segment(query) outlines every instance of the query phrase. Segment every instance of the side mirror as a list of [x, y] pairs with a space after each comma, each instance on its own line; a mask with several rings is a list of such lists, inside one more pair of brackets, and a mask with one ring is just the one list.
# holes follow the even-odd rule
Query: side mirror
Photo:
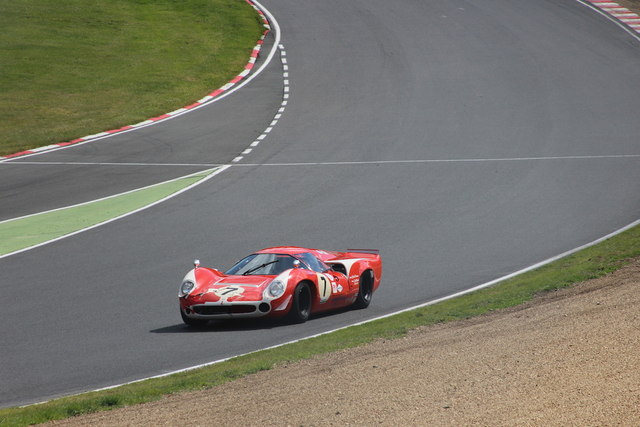
[[301, 264], [302, 263], [298, 260], [294, 260], [293, 263], [293, 268], [300, 268]]
[[200, 265], [200, 261], [199, 259], [195, 259], [194, 262], [194, 268], [198, 268]]

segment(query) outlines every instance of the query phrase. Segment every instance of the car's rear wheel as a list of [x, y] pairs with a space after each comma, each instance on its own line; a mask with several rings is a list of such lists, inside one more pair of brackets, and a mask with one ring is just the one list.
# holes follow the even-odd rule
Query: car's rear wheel
[[186, 324], [190, 326], [197, 327], [202, 327], [208, 324], [208, 320], [190, 318], [185, 315], [182, 309], [180, 309], [180, 313], [183, 321]]
[[291, 308], [289, 312], [289, 320], [294, 323], [304, 323], [310, 316], [312, 300], [312, 295], [308, 283], [302, 282], [297, 285], [293, 294], [293, 300]]
[[358, 309], [362, 309], [367, 308], [370, 304], [372, 299], [373, 291], [374, 278], [374, 274], [372, 270], [367, 270], [360, 276], [359, 287], [359, 292], [357, 297], [353, 305], [354, 308]]

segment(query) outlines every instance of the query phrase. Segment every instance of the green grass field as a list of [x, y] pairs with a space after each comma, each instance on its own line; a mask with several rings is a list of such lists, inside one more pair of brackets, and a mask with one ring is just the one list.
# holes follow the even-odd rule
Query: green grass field
[[226, 83], [242, 70], [264, 29], [262, 22], [252, 7], [243, 0], [64, 0], [0, 0], [0, 136], [0, 155], [65, 141], [139, 122], [193, 103]]

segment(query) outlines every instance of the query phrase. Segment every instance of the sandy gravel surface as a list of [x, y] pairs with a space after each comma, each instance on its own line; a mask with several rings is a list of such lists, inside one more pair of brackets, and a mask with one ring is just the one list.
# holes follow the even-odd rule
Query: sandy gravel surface
[[80, 417], [54, 424], [61, 425], [105, 425], [142, 426], [146, 425], [215, 426], [263, 425], [272, 426], [395, 426], [400, 425], [503, 426], [524, 425], [547, 426], [640, 426], [640, 259], [612, 275], [549, 294], [523, 306], [465, 321], [422, 328], [401, 339], [375, 342], [369, 345], [262, 372], [211, 390], [175, 395], [153, 403]]

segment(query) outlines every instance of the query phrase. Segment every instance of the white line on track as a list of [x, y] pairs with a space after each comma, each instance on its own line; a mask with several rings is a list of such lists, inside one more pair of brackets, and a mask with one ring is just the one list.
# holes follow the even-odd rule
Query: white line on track
[[[221, 166], [246, 167], [251, 167], [266, 166], [270, 167], [279, 166], [283, 167], [288, 166], [341, 166], [364, 165], [399, 164], [457, 163], [510, 162], [539, 161], [574, 160], [613, 159], [635, 159], [640, 158], [640, 154], [621, 154], [619, 155], [591, 155], [524, 157], [500, 158], [470, 158], [448, 159], [427, 159], [393, 160], [351, 161], [317, 162], [292, 162], [270, 163], [247, 163], [228, 165], [216, 163], [138, 163], [134, 162], [130, 163], [124, 162], [119, 163], [113, 162], [33, 162], [23, 161], [4, 164], [0, 164], [0, 166], [37, 165], [53, 165], [68, 166], [83, 165], [108, 166], [127, 166], [136, 167], [140, 166], [159, 167], [216, 167]], [[253, 142], [249, 147], [256, 147], [261, 140], [260, 139]]]
[[540, 161], [563, 160], [580, 160], [603, 159], [617, 159], [640, 158], [640, 154], [631, 154], [627, 155], [607, 155], [585, 156], [557, 156], [535, 157], [494, 158], [471, 158], [449, 159], [424, 159], [402, 160], [353, 161], [331, 162], [300, 162], [278, 163], [250, 164], [248, 163], [234, 166], [309, 166], [334, 166], [372, 165], [395, 164], [418, 164], [441, 163], [467, 163], [500, 162]]

